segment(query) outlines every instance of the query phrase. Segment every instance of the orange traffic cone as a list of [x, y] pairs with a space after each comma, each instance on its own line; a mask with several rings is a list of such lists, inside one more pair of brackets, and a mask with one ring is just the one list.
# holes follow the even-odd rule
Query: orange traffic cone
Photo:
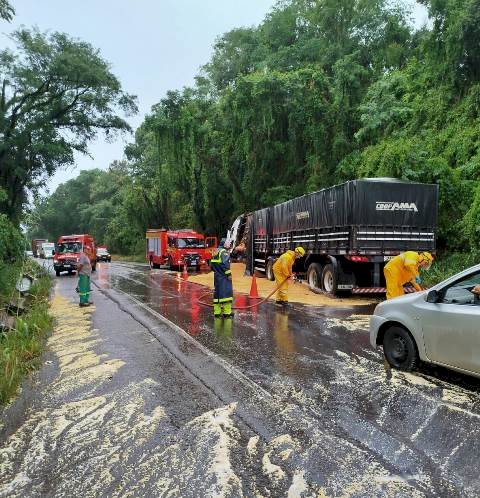
[[253, 275], [252, 280], [250, 292], [249, 294], [249, 298], [255, 299], [259, 299], [260, 297], [258, 293], [256, 281], [256, 277], [257, 276]]
[[188, 275], [187, 266], [185, 263], [183, 266], [182, 278], [186, 280], [188, 279]]

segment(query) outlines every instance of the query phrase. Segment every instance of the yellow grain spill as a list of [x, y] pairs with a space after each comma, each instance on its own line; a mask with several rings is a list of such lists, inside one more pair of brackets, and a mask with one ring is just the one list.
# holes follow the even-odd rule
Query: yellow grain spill
[[[294, 284], [290, 281], [289, 286], [289, 301], [292, 302], [316, 306], [321, 306], [344, 307], [368, 305], [377, 302], [377, 300], [364, 297], [338, 298], [332, 298], [325, 295], [313, 293], [305, 282]], [[244, 263], [231, 263], [234, 292], [238, 293], [249, 294], [252, 282], [252, 277], [244, 275], [245, 267]], [[263, 277], [256, 278], [258, 292], [261, 297], [265, 297], [275, 289], [276, 284]], [[213, 279], [213, 272], [190, 276], [187, 280], [210, 288], [214, 288]], [[275, 300], [275, 293], [270, 299]]]

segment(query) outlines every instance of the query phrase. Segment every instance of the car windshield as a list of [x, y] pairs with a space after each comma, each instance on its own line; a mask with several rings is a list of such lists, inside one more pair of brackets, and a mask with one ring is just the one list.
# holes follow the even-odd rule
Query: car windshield
[[82, 244], [79, 242], [64, 242], [66, 243], [62, 243], [58, 244], [57, 249], [59, 253], [77, 253], [81, 252], [82, 248]]
[[98, 248], [97, 251], [98, 254], [108, 254], [108, 250], [104, 248]]
[[205, 247], [204, 240], [195, 238], [178, 238], [177, 241], [177, 247], [180, 248], [203, 248]]

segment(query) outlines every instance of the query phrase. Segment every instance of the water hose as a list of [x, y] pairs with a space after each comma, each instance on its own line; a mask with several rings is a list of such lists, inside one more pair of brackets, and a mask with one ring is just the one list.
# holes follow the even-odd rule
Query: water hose
[[[285, 278], [280, 284], [275, 287], [272, 292], [258, 302], [251, 305], [245, 306], [233, 306], [232, 309], [244, 310], [253, 308], [258, 306], [262, 304], [270, 298], [290, 277]], [[211, 296], [211, 292], [203, 294], [198, 300], [198, 303], [205, 306], [212, 307], [213, 309], [214, 305], [213, 304], [202, 301], [206, 296]]]

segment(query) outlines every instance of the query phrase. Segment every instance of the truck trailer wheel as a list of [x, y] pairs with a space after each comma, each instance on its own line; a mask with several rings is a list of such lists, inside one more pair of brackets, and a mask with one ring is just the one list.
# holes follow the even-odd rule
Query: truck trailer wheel
[[318, 293], [322, 293], [322, 266], [317, 263], [313, 263], [309, 265], [307, 273], [307, 280], [309, 287], [312, 292]]
[[337, 291], [338, 283], [338, 275], [334, 268], [333, 264], [327, 264], [323, 269], [321, 280], [323, 289], [326, 292], [335, 295]]
[[274, 261], [270, 259], [267, 263], [266, 272], [266, 276], [268, 280], [273, 281], [275, 280], [275, 277], [273, 269]]

